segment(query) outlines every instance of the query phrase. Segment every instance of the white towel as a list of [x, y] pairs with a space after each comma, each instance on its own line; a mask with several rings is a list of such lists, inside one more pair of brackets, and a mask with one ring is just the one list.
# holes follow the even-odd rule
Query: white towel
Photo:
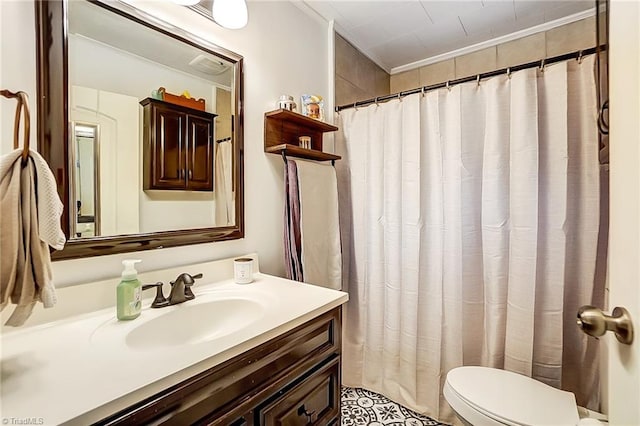
[[342, 264], [338, 209], [337, 177], [334, 167], [329, 164], [312, 162], [301, 160], [293, 160], [296, 162], [299, 188], [302, 244], [302, 266], [304, 273], [304, 281], [310, 283], [338, 290], [342, 288]]
[[17, 150], [0, 157], [0, 243], [2, 254], [0, 261], [0, 278], [1, 298], [0, 309], [4, 309], [10, 301], [17, 306], [6, 325], [17, 326], [22, 325], [30, 315], [36, 302], [41, 301], [45, 307], [52, 307], [56, 302], [55, 289], [53, 285], [49, 249], [49, 245], [60, 250], [64, 246], [65, 238], [60, 226], [60, 217], [64, 208], [57, 194], [55, 180], [47, 164], [37, 152], [31, 151], [28, 162], [23, 168], [21, 158], [22, 150]]
[[215, 226], [224, 226], [233, 225], [235, 221], [235, 209], [233, 187], [233, 166], [232, 162], [233, 144], [231, 141], [224, 141], [217, 144], [215, 159], [215, 174], [214, 183], [215, 205]]

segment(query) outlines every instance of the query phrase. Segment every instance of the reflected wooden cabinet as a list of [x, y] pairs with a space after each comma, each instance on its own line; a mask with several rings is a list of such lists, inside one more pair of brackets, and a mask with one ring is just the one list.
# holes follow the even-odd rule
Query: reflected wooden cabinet
[[146, 98], [139, 103], [144, 107], [143, 150], [143, 190], [168, 190], [213, 191], [214, 137], [214, 122], [216, 115], [150, 98]]

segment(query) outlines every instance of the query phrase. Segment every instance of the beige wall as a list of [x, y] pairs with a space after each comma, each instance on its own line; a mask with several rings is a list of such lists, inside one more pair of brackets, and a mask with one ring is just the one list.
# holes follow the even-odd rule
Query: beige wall
[[[190, 32], [203, 39], [238, 53], [245, 58], [244, 87], [244, 128], [245, 238], [237, 240], [53, 262], [54, 285], [58, 288], [78, 284], [114, 278], [114, 289], [122, 268], [120, 260], [128, 258], [142, 259], [138, 272], [151, 271], [258, 252], [261, 272], [284, 276], [284, 258], [282, 245], [284, 192], [283, 187], [283, 161], [279, 156], [265, 153], [263, 144], [264, 124], [264, 113], [273, 109], [279, 96], [286, 93], [298, 98], [303, 93], [329, 93], [329, 85], [326, 59], [329, 50], [327, 37], [328, 25], [307, 15], [291, 2], [248, 2], [250, 19], [247, 26], [239, 30], [227, 30], [186, 8], [171, 2], [135, 2], [144, 11]], [[35, 106], [36, 86], [34, 6], [30, 1], [0, 1], [0, 32], [2, 44], [0, 51], [0, 87], [28, 91], [32, 106], [31, 137], [35, 141], [37, 108]], [[0, 155], [11, 149], [13, 122], [15, 103], [2, 100], [2, 115], [0, 119]], [[300, 64], [319, 64], [299, 73]], [[291, 34], [305, 34], [305, 37], [291, 37]]]
[[390, 80], [390, 75], [336, 33], [335, 38], [335, 105], [338, 106], [389, 94]]
[[595, 47], [595, 17], [590, 17], [576, 22], [495, 46], [409, 71], [392, 75], [390, 79], [390, 92], [394, 93], [415, 88], [444, 82], [450, 80], [471, 76], [481, 73], [539, 60], [548, 57], [552, 57], [584, 49]]

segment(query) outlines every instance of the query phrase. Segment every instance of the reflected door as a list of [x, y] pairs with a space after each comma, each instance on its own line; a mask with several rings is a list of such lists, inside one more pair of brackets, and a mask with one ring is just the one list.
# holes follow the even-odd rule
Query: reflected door
[[[69, 112], [74, 123], [85, 123], [98, 129], [99, 144], [94, 144], [95, 150], [96, 192], [95, 215], [98, 219], [95, 236], [105, 236], [139, 232], [139, 200], [142, 189], [139, 182], [140, 169], [139, 120], [139, 110], [137, 98], [79, 86], [72, 86], [70, 104], [71, 108]], [[87, 227], [81, 223], [77, 229], [81, 230], [80, 235], [74, 230], [71, 238], [91, 236], [83, 229]], [[73, 200], [73, 204], [78, 205], [77, 201], [81, 201], [81, 216], [86, 216], [86, 202], [85, 197]], [[73, 214], [71, 216], [70, 227], [74, 226]], [[89, 169], [84, 165], [83, 174]], [[77, 190], [71, 194], [76, 196]]]
[[98, 179], [99, 173], [99, 129], [98, 124], [73, 122], [72, 127], [72, 136], [73, 140], [71, 153], [73, 166], [71, 176], [74, 189], [73, 194], [75, 201], [74, 205], [75, 211], [71, 225], [73, 235], [77, 238], [100, 236], [100, 226], [99, 217], [100, 203]]
[[154, 106], [153, 111], [154, 118], [151, 127], [156, 135], [152, 140], [153, 144], [151, 151], [150, 159], [153, 163], [151, 167], [153, 176], [150, 188], [157, 189], [167, 188], [165, 189], [186, 188], [185, 142], [183, 139], [183, 131], [185, 115], [170, 109], [159, 106]]
[[189, 155], [187, 179], [188, 181], [188, 188], [192, 190], [213, 190], [213, 129], [211, 120], [193, 116], [189, 116], [187, 122], [189, 138]]

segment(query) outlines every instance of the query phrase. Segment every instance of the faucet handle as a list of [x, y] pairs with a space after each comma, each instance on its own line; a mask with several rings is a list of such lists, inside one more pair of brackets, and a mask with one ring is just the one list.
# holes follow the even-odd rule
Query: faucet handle
[[152, 288], [156, 288], [156, 295], [154, 300], [151, 305], [151, 308], [158, 308], [170, 305], [169, 304], [169, 301], [165, 298], [162, 290], [163, 284], [162, 282], [157, 282], [154, 284], [146, 284], [142, 286], [142, 291]]
[[190, 277], [193, 279], [189, 281], [191, 282], [188, 284], [185, 283], [185, 297], [187, 300], [191, 300], [195, 298], [195, 296], [192, 291], [190, 287], [195, 283], [194, 279], [201, 279], [203, 276], [202, 272], [197, 274]]
[[186, 287], [193, 285], [195, 283], [195, 279], [199, 279], [203, 277], [203, 274], [201, 273], [194, 275], [193, 276], [187, 273], [182, 273], [174, 280], [169, 283], [173, 286], [176, 282], [181, 281], [185, 286]]

